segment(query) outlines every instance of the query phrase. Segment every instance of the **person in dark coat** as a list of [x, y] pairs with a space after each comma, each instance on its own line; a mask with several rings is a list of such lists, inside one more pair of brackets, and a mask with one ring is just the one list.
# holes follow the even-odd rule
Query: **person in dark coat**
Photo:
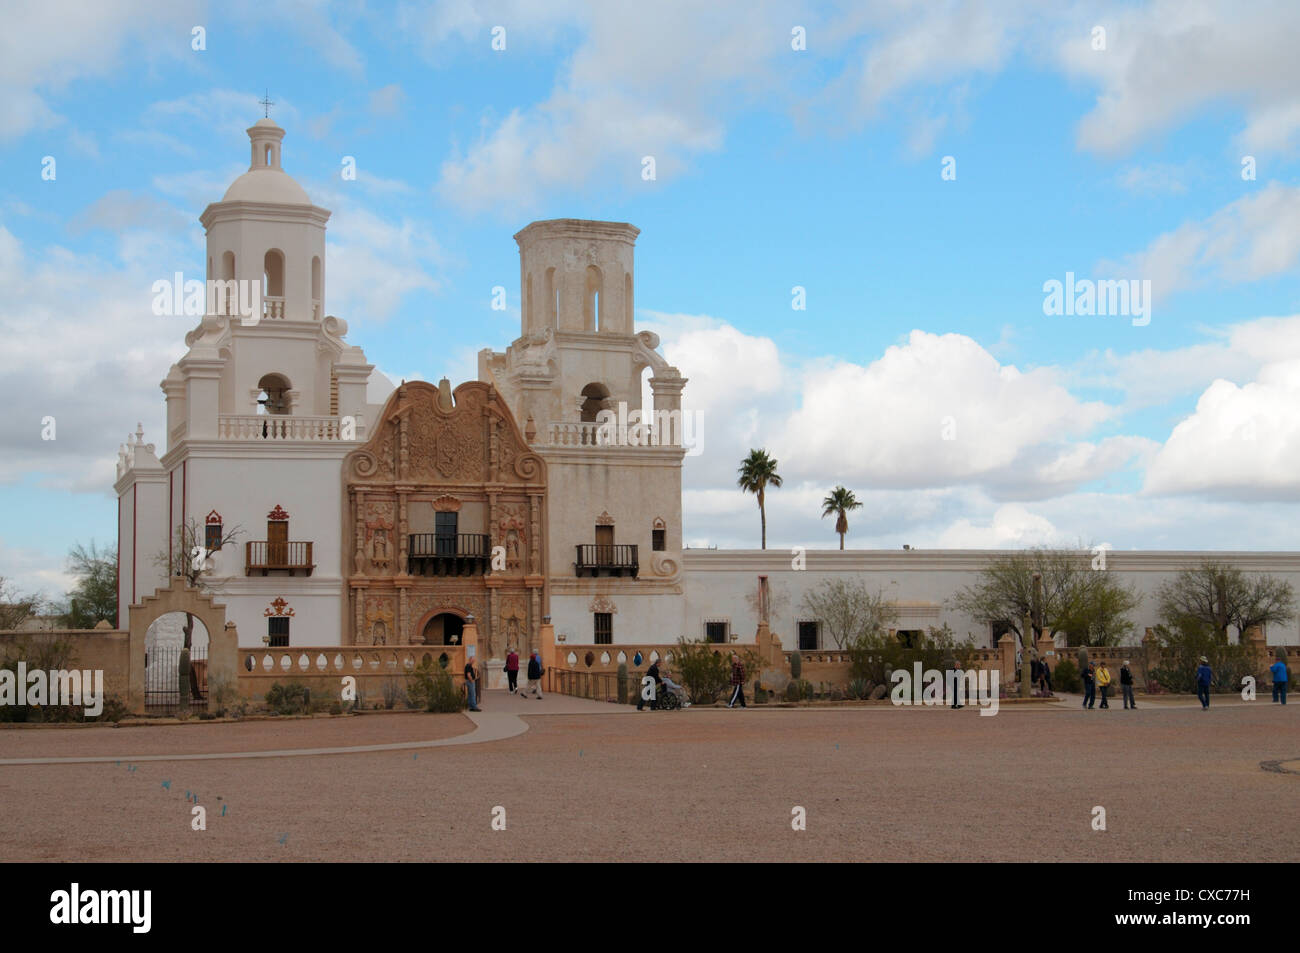
[[[658, 694], [662, 685], [658, 660], [654, 660], [645, 674], [653, 680], [653, 687], [649, 701], [651, 710], [658, 710]], [[647, 700], [644, 695], [644, 687], [638, 690], [637, 711], [644, 710], [644, 705]]]
[[1125, 660], [1121, 666], [1120, 675], [1120, 680], [1124, 704], [1124, 709], [1136, 709], [1134, 694], [1134, 681], [1130, 666], [1129, 660]]
[[1096, 681], [1095, 680], [1095, 665], [1091, 662], [1083, 668], [1082, 675], [1084, 689], [1083, 708], [1088, 709], [1092, 709], [1095, 704]]
[[731, 684], [733, 688], [731, 699], [726, 707], [733, 708], [738, 701], [740, 708], [747, 708], [743, 690], [745, 674], [744, 666], [737, 654], [733, 652], [731, 656]]
[[528, 682], [526, 691], [521, 693], [521, 697], [527, 697], [531, 692], [537, 699], [542, 700], [541, 681], [544, 670], [537, 650], [533, 650], [527, 668], [527, 674]]

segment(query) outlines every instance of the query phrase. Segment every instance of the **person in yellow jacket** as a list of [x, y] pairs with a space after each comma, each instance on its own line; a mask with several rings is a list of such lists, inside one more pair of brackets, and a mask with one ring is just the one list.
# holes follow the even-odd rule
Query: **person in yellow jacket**
[[1105, 709], [1109, 707], [1108, 702], [1112, 681], [1112, 677], [1110, 672], [1104, 661], [1098, 664], [1096, 676], [1096, 680], [1101, 692], [1101, 703], [1099, 707]]

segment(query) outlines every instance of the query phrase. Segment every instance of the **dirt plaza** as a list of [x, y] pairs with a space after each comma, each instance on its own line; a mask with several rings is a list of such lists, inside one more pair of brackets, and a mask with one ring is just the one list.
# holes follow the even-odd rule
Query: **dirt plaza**
[[[1217, 699], [1208, 712], [1191, 700], [1164, 700], [1138, 708], [1083, 711], [1070, 698], [1055, 706], [1006, 707], [995, 717], [939, 708], [727, 709], [646, 712], [555, 696], [537, 703], [489, 691], [484, 716], [404, 714], [223, 724], [0, 730], [0, 860], [7, 861], [773, 861], [1289, 861], [1300, 851], [1300, 742], [1296, 707]], [[192, 831], [190, 794], [206, 809], [207, 830]], [[806, 830], [791, 829], [796, 806], [806, 811]], [[1105, 808], [1106, 831], [1092, 829], [1096, 807]], [[71, 764], [56, 759], [105, 759]]]

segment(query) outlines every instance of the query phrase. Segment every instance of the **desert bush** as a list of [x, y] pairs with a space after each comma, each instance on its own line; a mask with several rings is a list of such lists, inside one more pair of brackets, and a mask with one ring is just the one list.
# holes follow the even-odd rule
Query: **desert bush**
[[790, 661], [790, 671], [792, 679], [799, 680], [801, 676], [801, 654], [798, 650], [791, 654]]
[[423, 662], [407, 675], [406, 694], [416, 706], [430, 712], [450, 713], [465, 710], [468, 701], [449, 673], [436, 662]]
[[264, 701], [265, 706], [276, 714], [285, 715], [306, 713], [309, 709], [309, 692], [306, 686], [300, 683], [294, 682], [283, 684], [276, 682], [265, 692]]
[[850, 680], [847, 687], [847, 696], [854, 699], [865, 699], [869, 697], [872, 685], [868, 680], [861, 678], [855, 678]]
[[870, 632], [855, 639], [848, 647], [850, 659], [850, 679], [869, 681], [875, 684], [888, 684], [890, 672], [895, 669], [912, 670], [914, 663], [921, 662], [923, 670], [935, 669], [944, 670], [949, 669], [954, 658], [962, 663], [963, 668], [969, 668], [976, 649], [971, 640], [958, 641], [947, 624], [939, 628], [932, 627], [909, 647], [897, 638], [883, 631]]
[[1194, 693], [1196, 689], [1196, 670], [1201, 656], [1207, 656], [1212, 670], [1211, 692], [1240, 692], [1243, 676], [1254, 676], [1259, 684], [1264, 684], [1266, 665], [1262, 665], [1249, 646], [1224, 644], [1211, 629], [1185, 622], [1181, 627], [1158, 626], [1153, 630], [1160, 646], [1160, 665], [1149, 670], [1148, 676], [1168, 691]]
[[786, 700], [792, 702], [798, 702], [802, 696], [800, 683], [792, 680], [786, 687], [784, 695]]
[[405, 708], [408, 703], [407, 693], [401, 683], [396, 677], [391, 676], [386, 678], [382, 686], [382, 694], [384, 709], [391, 710], [400, 704]]
[[1075, 663], [1068, 659], [1061, 659], [1052, 672], [1051, 680], [1054, 691], [1077, 692], [1082, 691], [1082, 681], [1079, 670]]
[[[0, 669], [12, 672], [16, 683], [19, 662], [25, 663], [27, 672], [40, 671], [68, 671], [73, 669], [73, 643], [68, 637], [54, 633], [32, 633], [23, 639], [10, 644], [0, 660]], [[117, 722], [131, 713], [120, 698], [105, 692], [102, 701], [102, 711], [97, 715], [86, 715], [85, 705], [58, 705], [52, 704], [0, 705], [0, 722], [28, 723], [81, 722]], [[46, 685], [47, 701], [52, 699], [52, 688]]]
[[[729, 688], [731, 675], [730, 648], [713, 643], [689, 641], [682, 638], [674, 652], [674, 666], [680, 671], [680, 680], [693, 704], [708, 704], [717, 700], [718, 696]], [[760, 658], [751, 650], [737, 650], [747, 674], [754, 673], [761, 669]]]

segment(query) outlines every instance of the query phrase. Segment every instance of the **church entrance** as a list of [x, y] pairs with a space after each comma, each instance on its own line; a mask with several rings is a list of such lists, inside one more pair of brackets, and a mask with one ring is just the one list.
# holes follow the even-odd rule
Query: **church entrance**
[[424, 629], [424, 645], [461, 645], [462, 641], [464, 622], [462, 618], [450, 613], [440, 613], [429, 620]]

